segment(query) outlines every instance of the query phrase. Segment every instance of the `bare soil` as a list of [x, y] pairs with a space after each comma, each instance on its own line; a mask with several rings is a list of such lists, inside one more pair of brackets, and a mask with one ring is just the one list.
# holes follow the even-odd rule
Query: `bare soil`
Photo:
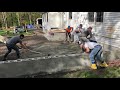
[[[44, 33], [42, 31], [38, 30], [36, 30], [33, 34], [32, 36], [26, 36], [24, 40], [23, 39], [23, 43], [26, 43], [27, 47], [31, 50], [38, 52], [40, 53], [38, 53], [32, 52], [28, 50], [28, 51], [25, 52], [24, 50], [20, 50], [21, 52], [21, 58], [25, 58], [38, 57], [44, 56], [57, 55], [55, 54], [60, 55], [69, 54], [80, 53], [81, 51], [78, 45], [75, 44], [62, 41], [49, 41], [44, 37]], [[2, 60], [4, 54], [6, 53], [7, 49], [4, 43], [0, 43], [0, 60]], [[120, 60], [111, 60], [108, 62], [109, 66], [113, 67], [114, 66], [120, 66]], [[17, 59], [16, 56], [16, 52], [15, 54], [14, 49], [11, 54], [8, 55], [8, 60], [12, 60]]]
[[[44, 57], [42, 56], [58, 55], [62, 55], [72, 53], [72, 54], [76, 53], [80, 53], [81, 49], [80, 51], [79, 46], [72, 43], [70, 43], [62, 41], [49, 41], [44, 37], [44, 33], [43, 33], [40, 31], [36, 30], [32, 36], [26, 36], [24, 40], [23, 39], [23, 43], [26, 43], [26, 47], [27, 46], [29, 50], [25, 51], [26, 50], [20, 50], [21, 54], [21, 57], [22, 59], [27, 58], [42, 57], [40, 56]], [[3, 56], [0, 56], [0, 60], [2, 60], [4, 54], [6, 53], [7, 49], [5, 45], [6, 44], [0, 43], [0, 54]], [[7, 59], [10, 60], [18, 59], [16, 58], [16, 54], [13, 49], [12, 53], [9, 54]]]

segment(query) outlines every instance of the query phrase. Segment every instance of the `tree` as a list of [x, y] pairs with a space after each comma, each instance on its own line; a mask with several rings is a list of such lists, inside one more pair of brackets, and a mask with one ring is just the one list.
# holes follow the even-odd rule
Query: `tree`
[[18, 23], [19, 27], [20, 25], [20, 17], [19, 12], [16, 12]]
[[5, 27], [7, 30], [7, 19], [6, 21], [7, 17], [6, 12], [2, 12], [2, 23], [3, 23], [2, 27], [6, 26]]
[[32, 24], [31, 18], [31, 14], [33, 13], [29, 12], [28, 14], [29, 18], [29, 23]]
[[42, 13], [40, 12], [0, 12], [0, 27], [4, 28], [4, 26], [7, 30], [8, 27], [17, 26], [30, 24], [34, 24], [35, 25], [36, 24], [36, 20], [37, 18], [41, 18], [42, 17]]

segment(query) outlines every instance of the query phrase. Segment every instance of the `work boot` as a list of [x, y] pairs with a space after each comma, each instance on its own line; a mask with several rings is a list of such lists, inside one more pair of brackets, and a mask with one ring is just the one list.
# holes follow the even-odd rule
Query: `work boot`
[[97, 65], [96, 64], [92, 64], [91, 67], [93, 69], [97, 69]]
[[104, 62], [100, 64], [100, 67], [108, 67], [107, 63], [105, 62]]

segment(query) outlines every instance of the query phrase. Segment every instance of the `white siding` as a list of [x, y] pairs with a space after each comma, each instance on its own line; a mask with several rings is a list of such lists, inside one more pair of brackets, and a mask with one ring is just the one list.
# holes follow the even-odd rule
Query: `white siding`
[[49, 19], [48, 17], [48, 22], [51, 28], [60, 28], [60, 22], [61, 24], [60, 20], [61, 18], [60, 17], [60, 13], [56, 12], [49, 12], [48, 15]]
[[[80, 14], [85, 14], [86, 12], [83, 13], [79, 12], [72, 12], [72, 19], [69, 19], [69, 12], [65, 12], [64, 17], [64, 28], [65, 28], [69, 25], [73, 27], [74, 28], [76, 28], [81, 22], [82, 24], [83, 18], [84, 17], [80, 17]], [[86, 17], [86, 15], [82, 15], [85, 17]]]
[[99, 30], [98, 34], [101, 36], [98, 37], [98, 41], [103, 42], [101, 43], [106, 44], [117, 47], [119, 48], [120, 44], [120, 12], [104, 12], [103, 26], [102, 30]]
[[69, 24], [69, 12], [64, 12], [64, 16], [63, 14], [64, 20], [64, 28], [66, 28]]
[[79, 24], [83, 24], [84, 29], [85, 28], [88, 27], [88, 23], [87, 14], [89, 12], [72, 12], [72, 20], [68, 20], [69, 22], [68, 26], [69, 25], [70, 25], [75, 29]]
[[113, 38], [120, 38], [120, 12], [107, 12], [106, 14], [105, 12], [104, 25], [104, 31], [106, 36]]
[[64, 23], [62, 22], [64, 22], [63, 17], [63, 16], [62, 12], [48, 12], [48, 23], [47, 20], [47, 13], [43, 14], [43, 19], [45, 16], [45, 21], [43, 21], [43, 24], [45, 28], [48, 26], [51, 28], [63, 28]]

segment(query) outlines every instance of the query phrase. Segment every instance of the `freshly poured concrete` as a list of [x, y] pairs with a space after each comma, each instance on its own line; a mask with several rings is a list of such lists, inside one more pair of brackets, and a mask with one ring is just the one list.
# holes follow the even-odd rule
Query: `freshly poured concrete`
[[[4, 78], [15, 77], [22, 75], [32, 74], [41, 72], [46, 73], [51, 73], [66, 70], [74, 70], [84, 68], [89, 68], [90, 64], [90, 61], [88, 55], [84, 53], [82, 54], [80, 49], [78, 45], [73, 43], [68, 43], [64, 42], [65, 37], [64, 35], [66, 34], [62, 33], [58, 33], [54, 35], [56, 36], [51, 36], [52, 40], [50, 40], [47, 36], [46, 38], [42, 35], [35, 36], [31, 37], [30, 38], [25, 40], [24, 42], [27, 42], [27, 44], [30, 50], [35, 51], [40, 53], [37, 53], [29, 51], [25, 52], [21, 51], [22, 59], [21, 58], [18, 62], [17, 60], [13, 61], [14, 58], [15, 60], [15, 54], [14, 52], [8, 56], [8, 57], [11, 62], [2, 62], [1, 60], [0, 69], [0, 78]], [[113, 58], [119, 58], [119, 55], [117, 55], [117, 53], [120, 54], [115, 49], [116, 53], [115, 55], [108, 49], [107, 53], [106, 51], [107, 47], [108, 46], [104, 45], [104, 51], [105, 51], [103, 56], [106, 61], [110, 59], [110, 57]], [[3, 56], [0, 57], [0, 58], [1, 59]], [[4, 54], [5, 52], [1, 53]], [[58, 37], [60, 38], [55, 38]], [[5, 47], [4, 49], [6, 50]], [[51, 41], [48, 41], [49, 40]], [[56, 56], [58, 57], [55, 57]]]
[[39, 57], [37, 58], [21, 59], [21, 62], [20, 60], [16, 62], [12, 61], [13, 62], [5, 62], [1, 64], [0, 65], [0, 78], [4, 78], [15, 77], [22, 75], [30, 74], [39, 73], [37, 72], [51, 73], [63, 70], [71, 70], [80, 69], [86, 67], [88, 67], [90, 64], [89, 60], [87, 58], [86, 60], [80, 57], [82, 56], [78, 55], [75, 55], [77, 56], [68, 56], [64, 57], [66, 56], [55, 58], [54, 57], [52, 58], [44, 59]]

